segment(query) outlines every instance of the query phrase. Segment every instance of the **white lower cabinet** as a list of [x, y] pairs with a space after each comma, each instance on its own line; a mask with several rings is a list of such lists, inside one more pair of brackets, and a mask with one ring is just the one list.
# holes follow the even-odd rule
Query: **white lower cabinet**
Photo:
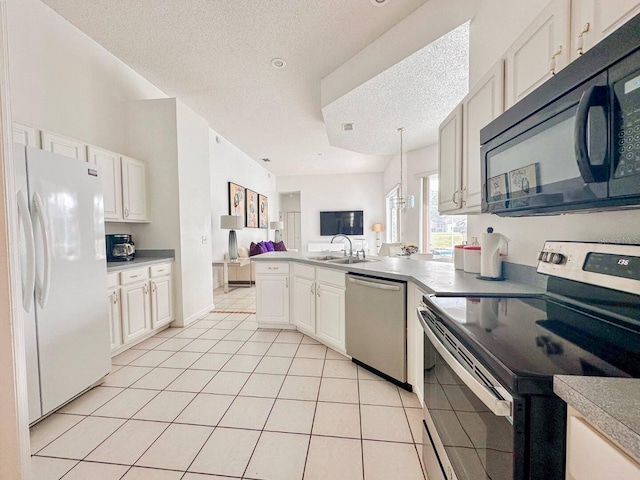
[[574, 409], [569, 405], [567, 419], [567, 451], [566, 480], [588, 480], [617, 479], [636, 480], [640, 479], [640, 465], [609, 438], [597, 430]]
[[150, 282], [151, 286], [151, 305], [152, 327], [154, 329], [165, 325], [169, 323], [173, 320], [172, 305], [172, 284], [170, 276], [162, 276], [164, 277], [152, 278]]
[[293, 263], [293, 287], [291, 295], [291, 313], [293, 322], [298, 330], [315, 338], [338, 351], [345, 352], [345, 272]]
[[123, 271], [120, 274], [121, 297], [122, 338], [124, 345], [143, 336], [151, 330], [150, 298], [149, 285], [148, 283], [149, 273], [148, 267], [141, 267]]
[[316, 293], [315, 268], [304, 265], [297, 264], [293, 264], [293, 273], [291, 297], [291, 316], [294, 324], [299, 331], [311, 335], [315, 334], [316, 326]]
[[163, 263], [150, 266], [127, 269], [118, 273], [108, 273], [108, 288], [109, 316], [112, 354], [117, 354], [133, 343], [151, 335], [155, 331], [165, 326], [174, 320], [173, 307], [173, 294], [171, 274], [171, 263]]
[[274, 262], [272, 263], [260, 262], [256, 264], [256, 320], [259, 326], [269, 328], [292, 328], [289, 319], [289, 264], [286, 262]]
[[422, 308], [424, 292], [414, 284], [409, 284], [407, 291], [407, 382], [412, 385], [413, 390], [422, 404], [424, 397], [424, 332], [418, 318], [417, 310]]

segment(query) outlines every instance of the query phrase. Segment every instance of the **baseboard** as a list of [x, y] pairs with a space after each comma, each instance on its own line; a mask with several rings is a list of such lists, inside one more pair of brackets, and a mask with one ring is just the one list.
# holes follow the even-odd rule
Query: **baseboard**
[[180, 321], [178, 320], [174, 321], [171, 325], [173, 327], [186, 327], [195, 321], [199, 319], [205, 315], [209, 313], [214, 309], [215, 305], [212, 303], [207, 307], [196, 313]]

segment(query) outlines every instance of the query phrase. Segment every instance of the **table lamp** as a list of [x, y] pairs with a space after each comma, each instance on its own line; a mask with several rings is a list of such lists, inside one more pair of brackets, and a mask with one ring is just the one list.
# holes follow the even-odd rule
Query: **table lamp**
[[275, 236], [274, 238], [276, 243], [282, 241], [281, 235], [281, 231], [284, 227], [284, 223], [281, 221], [273, 221], [271, 222], [270, 223], [270, 228], [275, 230]]
[[220, 218], [220, 229], [229, 229], [229, 241], [228, 245], [229, 253], [229, 260], [238, 260], [238, 254], [237, 239], [235, 230], [243, 229], [244, 225], [244, 221], [243, 217], [239, 216], [229, 215], [222, 215]]
[[379, 223], [376, 223], [372, 225], [372, 231], [376, 232], [376, 248], [379, 249], [381, 245], [380, 240], [380, 233], [384, 231], [383, 224]]

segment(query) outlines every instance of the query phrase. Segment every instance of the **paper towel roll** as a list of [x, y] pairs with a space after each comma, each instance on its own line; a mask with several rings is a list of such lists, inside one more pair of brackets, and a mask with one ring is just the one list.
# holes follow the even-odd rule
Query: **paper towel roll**
[[490, 233], [483, 233], [481, 237], [481, 245], [482, 249], [480, 273], [482, 277], [497, 278], [502, 277], [502, 260], [500, 254], [500, 250], [501, 246], [507, 243], [509, 239], [503, 235], [498, 233], [488, 232]]

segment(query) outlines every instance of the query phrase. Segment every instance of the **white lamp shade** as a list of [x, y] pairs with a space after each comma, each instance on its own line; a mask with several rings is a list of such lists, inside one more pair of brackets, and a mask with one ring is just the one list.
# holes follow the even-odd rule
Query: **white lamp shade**
[[229, 215], [222, 215], [220, 218], [220, 229], [235, 230], [243, 229], [244, 225], [244, 221], [243, 217], [239, 216]]
[[280, 230], [284, 228], [284, 222], [278, 221], [274, 221], [270, 222], [270, 229], [276, 230]]

